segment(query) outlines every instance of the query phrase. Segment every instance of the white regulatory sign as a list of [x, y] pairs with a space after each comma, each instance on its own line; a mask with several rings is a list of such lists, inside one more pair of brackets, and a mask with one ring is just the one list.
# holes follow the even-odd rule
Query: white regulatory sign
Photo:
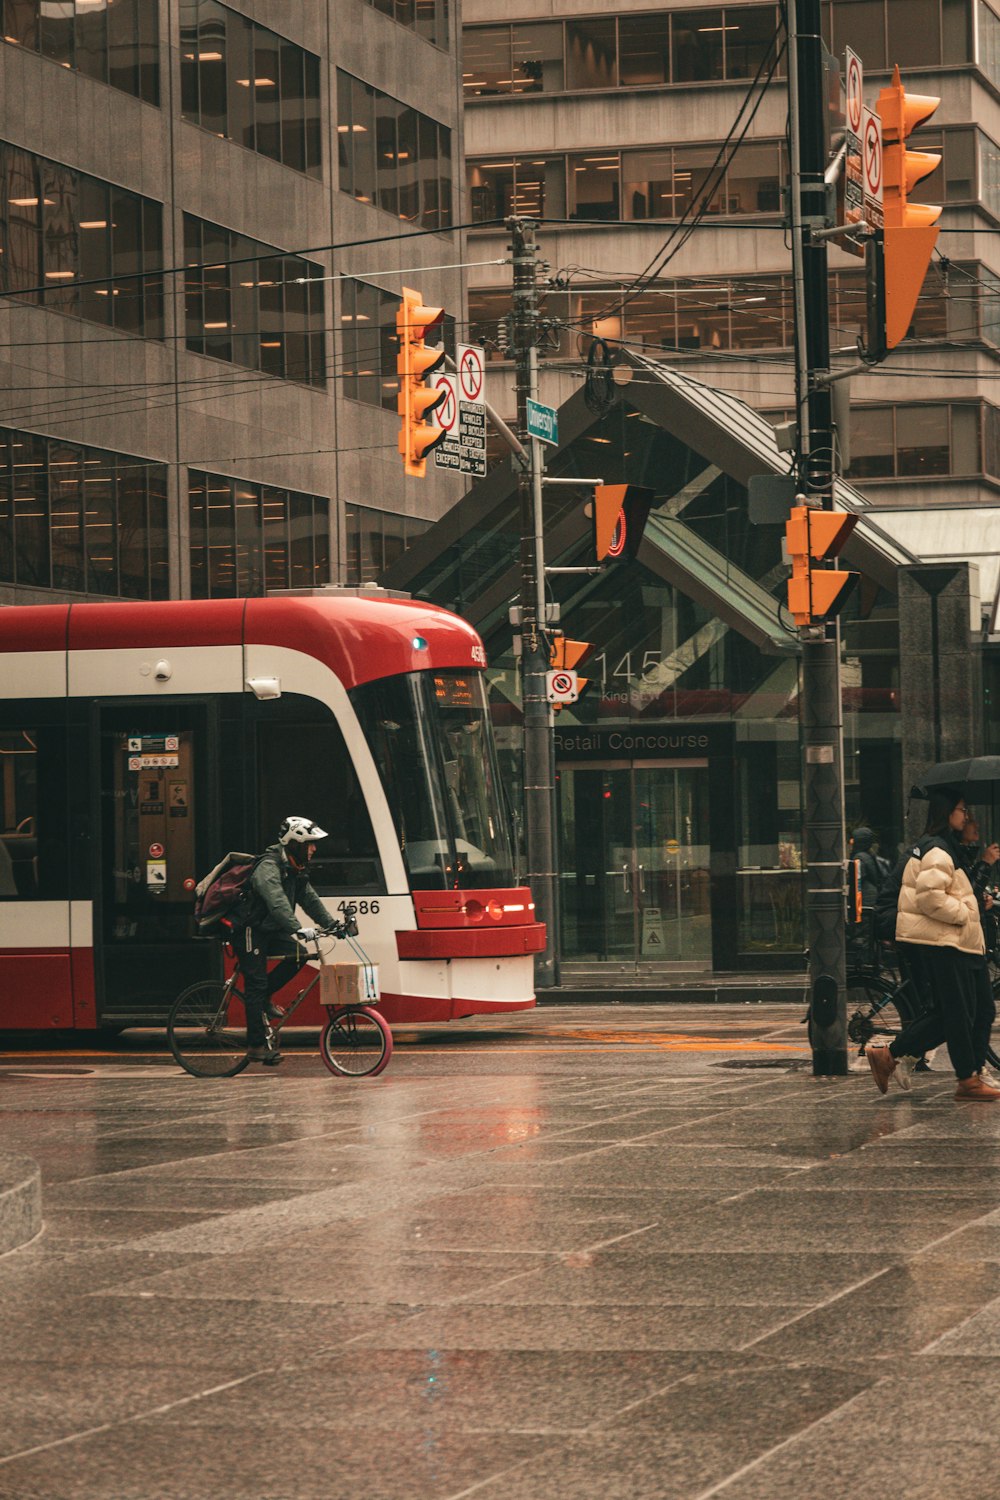
[[864, 112], [863, 156], [863, 175], [865, 199], [881, 204], [883, 200], [883, 158], [882, 125], [880, 116], [867, 108]]
[[462, 401], [481, 402], [484, 398], [484, 352], [481, 347], [461, 344], [456, 347], [456, 361], [458, 372], [459, 396]]
[[862, 60], [849, 46], [846, 50], [846, 105], [847, 129], [854, 135], [860, 138], [862, 131], [863, 101], [863, 67]]
[[579, 683], [576, 673], [563, 669], [549, 670], [546, 675], [547, 699], [550, 703], [559, 703], [568, 704], [577, 701], [579, 694]]

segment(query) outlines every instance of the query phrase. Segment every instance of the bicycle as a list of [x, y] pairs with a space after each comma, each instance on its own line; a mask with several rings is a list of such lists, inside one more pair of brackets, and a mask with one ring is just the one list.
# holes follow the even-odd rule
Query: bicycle
[[[847, 979], [848, 1005], [853, 994], [863, 991], [868, 1009], [858, 1007], [848, 1015], [848, 1038], [858, 1045], [858, 1057], [863, 1056], [869, 1042], [876, 1034], [891, 1039], [924, 1011], [925, 1007], [911, 978], [887, 978], [878, 955], [871, 967], [861, 966], [848, 970]], [[994, 1000], [1000, 1014], [1000, 975], [995, 958], [990, 954], [991, 981]], [[1000, 1042], [995, 1031], [993, 1041], [986, 1054], [986, 1062], [1000, 1074]], [[926, 1061], [922, 1060], [916, 1065], [919, 1071], [928, 1071]]]
[[[200, 1078], [230, 1078], [239, 1074], [250, 1064], [245, 1024], [240, 1025], [243, 996], [238, 966], [227, 980], [202, 980], [185, 989], [174, 1002], [167, 1021], [167, 1040], [173, 1057], [186, 1072]], [[392, 1032], [387, 1022], [370, 1003], [352, 1002], [326, 1006], [328, 1020], [320, 1035], [320, 1054], [326, 1067], [334, 1074], [353, 1078], [378, 1076], [388, 1064], [393, 1050]], [[304, 950], [303, 967], [311, 955], [320, 961], [313, 978], [294, 1000], [276, 1025], [264, 1020], [269, 1044], [320, 982], [326, 957], [318, 939], [298, 945]], [[353, 940], [359, 931], [349, 908], [343, 923], [334, 923], [318, 935], [346, 940], [370, 973], [372, 969], [362, 949]]]

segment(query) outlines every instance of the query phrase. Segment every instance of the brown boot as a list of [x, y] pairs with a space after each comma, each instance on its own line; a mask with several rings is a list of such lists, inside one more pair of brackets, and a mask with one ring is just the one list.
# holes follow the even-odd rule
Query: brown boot
[[986, 1084], [978, 1074], [974, 1074], [967, 1078], [959, 1081], [955, 1096], [956, 1100], [965, 1100], [987, 1102], [1000, 1101], [1000, 1090], [995, 1089]]
[[869, 1045], [866, 1049], [866, 1055], [875, 1081], [881, 1093], [886, 1094], [888, 1087], [889, 1081], [896, 1067], [896, 1059], [891, 1053], [887, 1044]]

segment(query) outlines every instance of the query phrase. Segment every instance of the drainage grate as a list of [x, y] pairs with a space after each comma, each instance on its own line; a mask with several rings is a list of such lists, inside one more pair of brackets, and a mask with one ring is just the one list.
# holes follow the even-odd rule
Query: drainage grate
[[763, 1059], [737, 1058], [723, 1061], [713, 1065], [723, 1069], [740, 1070], [754, 1070], [765, 1069], [789, 1071], [803, 1070], [811, 1066], [810, 1060], [802, 1058], [783, 1059], [767, 1058]]

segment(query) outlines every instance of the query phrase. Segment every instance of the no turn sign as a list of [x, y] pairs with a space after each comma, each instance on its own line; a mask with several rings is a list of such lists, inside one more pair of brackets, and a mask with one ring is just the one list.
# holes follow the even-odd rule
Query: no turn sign
[[435, 390], [444, 390], [446, 394], [445, 399], [433, 414], [434, 422], [450, 434], [456, 425], [458, 417], [458, 407], [456, 387], [456, 378], [446, 374], [438, 374], [433, 377], [432, 383]]
[[480, 346], [458, 345], [456, 349], [460, 399], [464, 401], [478, 402], [483, 400], [484, 382], [484, 351]]
[[883, 191], [884, 173], [882, 123], [880, 116], [867, 108], [864, 113], [863, 144], [862, 148], [864, 207], [866, 220], [876, 228], [883, 227]]
[[861, 59], [849, 46], [846, 50], [846, 104], [847, 128], [855, 137], [860, 137], [862, 132], [863, 98], [863, 67]]

